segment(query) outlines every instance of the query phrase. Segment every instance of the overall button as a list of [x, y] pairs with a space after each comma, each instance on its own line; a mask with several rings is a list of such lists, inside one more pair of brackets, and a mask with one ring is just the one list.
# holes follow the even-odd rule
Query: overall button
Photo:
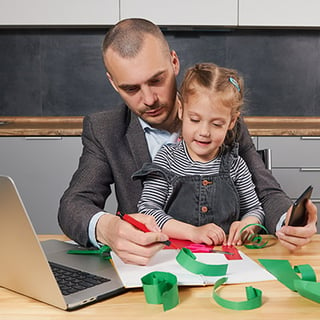
[[202, 214], [203, 213], [207, 213], [208, 211], [208, 207], [206, 206], [202, 206], [201, 209]]
[[204, 186], [208, 186], [206, 185], [212, 184], [212, 181], [204, 180], [203, 179], [202, 184]]

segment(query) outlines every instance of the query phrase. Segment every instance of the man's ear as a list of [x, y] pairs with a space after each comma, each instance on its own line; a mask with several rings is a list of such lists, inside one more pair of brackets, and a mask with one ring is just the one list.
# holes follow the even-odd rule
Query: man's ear
[[118, 89], [115, 84], [113, 80], [111, 75], [109, 74], [111, 73], [106, 72], [107, 77], [109, 81], [115, 90], [116, 91], [118, 92]]
[[233, 128], [235, 125], [237, 120], [240, 115], [240, 112], [236, 112], [236, 113], [232, 115], [232, 118], [229, 125], [228, 130], [234, 129]]
[[180, 63], [179, 58], [177, 54], [173, 49], [170, 53], [171, 57], [171, 60], [175, 75], [176, 77], [179, 73], [180, 69]]

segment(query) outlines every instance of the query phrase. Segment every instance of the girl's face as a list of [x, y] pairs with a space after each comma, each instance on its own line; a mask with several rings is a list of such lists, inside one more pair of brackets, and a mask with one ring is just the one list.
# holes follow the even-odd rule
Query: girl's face
[[213, 159], [217, 156], [220, 147], [223, 143], [228, 130], [233, 128], [239, 114], [239, 113], [231, 115], [231, 108], [224, 106], [220, 101], [220, 99], [215, 99], [213, 94], [206, 88], [197, 87], [196, 93], [188, 97], [187, 101], [184, 102], [183, 106], [179, 105], [179, 117], [182, 121], [182, 136], [185, 141], [189, 155], [193, 161], [207, 162]]

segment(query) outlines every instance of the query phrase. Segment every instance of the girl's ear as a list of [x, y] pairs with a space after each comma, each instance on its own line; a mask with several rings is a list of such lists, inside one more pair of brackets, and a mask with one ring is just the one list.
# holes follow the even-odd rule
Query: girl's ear
[[178, 93], [176, 101], [178, 109], [178, 116], [180, 120], [182, 120], [183, 114], [183, 108], [181, 98]]
[[229, 125], [228, 130], [234, 129], [232, 128], [234, 127], [237, 120], [240, 114], [240, 112], [238, 112], [234, 114], [233, 113], [232, 118]]

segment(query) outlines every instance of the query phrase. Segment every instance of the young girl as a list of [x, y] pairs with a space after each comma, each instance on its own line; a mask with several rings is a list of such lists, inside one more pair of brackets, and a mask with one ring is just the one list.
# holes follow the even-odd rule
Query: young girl
[[[264, 220], [264, 213], [255, 191], [255, 187], [252, 181], [250, 173], [244, 161], [238, 154], [238, 147], [235, 142], [237, 121], [243, 102], [243, 80], [235, 70], [220, 67], [210, 63], [201, 63], [187, 70], [180, 89], [181, 97], [181, 103], [178, 110], [179, 117], [182, 122], [182, 138], [176, 145], [164, 145], [157, 154], [152, 164], [146, 164], [132, 178], [144, 178], [144, 189], [138, 205], [139, 212], [154, 216], [160, 228], [171, 238], [192, 240], [194, 243], [239, 245], [243, 242], [240, 238], [240, 229], [249, 224], [262, 224]], [[254, 225], [246, 229], [246, 233], [255, 231], [258, 227]], [[225, 234], [229, 234], [228, 241]]]

